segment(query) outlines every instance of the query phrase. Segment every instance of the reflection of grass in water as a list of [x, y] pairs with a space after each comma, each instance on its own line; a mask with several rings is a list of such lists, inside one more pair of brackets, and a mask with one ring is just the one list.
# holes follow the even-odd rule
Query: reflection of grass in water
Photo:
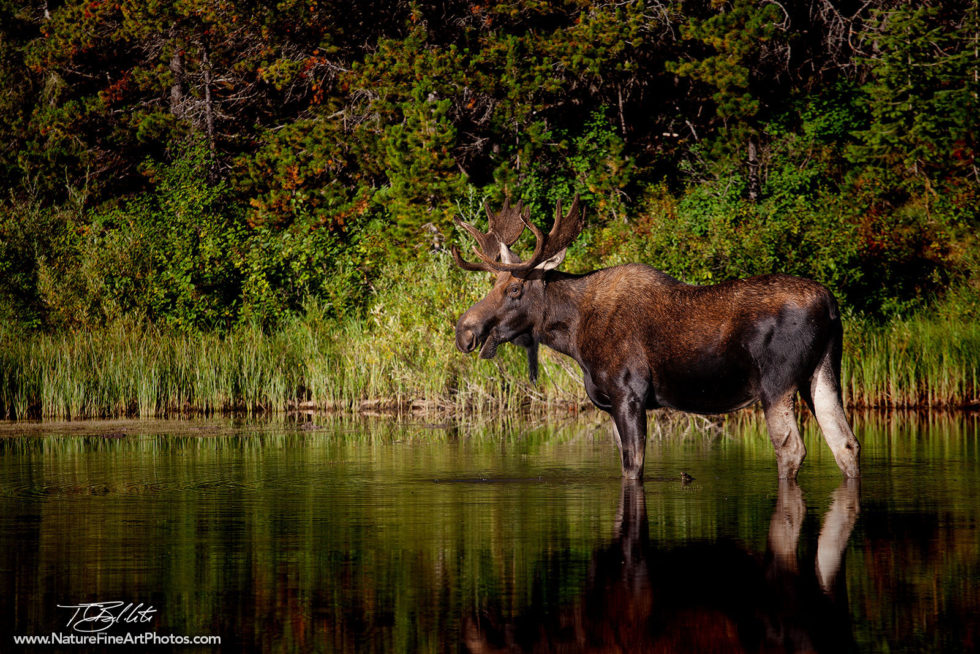
[[[167, 606], [167, 621], [187, 633], [212, 633], [215, 619], [227, 614], [227, 596], [245, 590], [252, 601], [242, 608], [242, 637], [270, 649], [300, 649], [309, 635], [348, 642], [382, 642], [385, 650], [439, 650], [439, 634], [458, 633], [455, 617], [493, 601], [506, 613], [546, 601], [549, 607], [576, 601], [594, 552], [612, 539], [620, 488], [606, 417], [591, 413], [579, 421], [474, 421], [441, 429], [384, 419], [315, 416], [322, 429], [306, 432], [280, 415], [267, 420], [72, 422], [72, 430], [96, 423], [104, 433], [125, 432], [124, 438], [66, 434], [42, 424], [28, 437], [14, 437], [18, 425], [4, 425], [0, 442], [5, 481], [15, 469], [30, 469], [29, 497], [0, 493], [0, 511], [20, 515], [36, 502], [39, 522], [26, 524], [23, 535], [35, 552], [18, 583], [26, 594], [57, 573], [62, 589], [136, 589], [182, 599]], [[720, 467], [688, 484], [650, 481], [644, 486], [652, 546], [661, 550], [722, 538], [763, 556], [775, 499], [775, 466], [759, 412], [745, 412], [717, 422], [668, 415], [649, 446], [670, 463], [677, 452], [702, 456], [726, 447]], [[847, 557], [846, 574], [853, 613], [874, 610], [881, 587], [903, 592], [896, 578], [915, 590], [904, 591], [914, 623], [930, 624], [934, 599], [942, 606], [957, 606], [945, 589], [962, 589], [976, 576], [976, 530], [954, 525], [916, 538], [862, 514]], [[893, 455], [975, 461], [978, 448], [977, 419], [945, 415], [853, 413], [854, 428], [872, 455], [888, 446]], [[449, 471], [467, 479], [491, 468], [519, 478], [528, 457], [535, 462], [532, 473], [552, 465], [594, 466], [587, 443], [608, 452], [611, 474], [540, 483], [433, 483], [435, 473], [413, 474], [415, 469]], [[816, 532], [839, 478], [811, 419], [804, 422], [811, 460], [824, 456], [827, 473], [802, 479], [809, 514], [800, 543], [800, 565], [812, 565]], [[878, 472], [865, 479], [868, 506], [897, 494], [912, 495], [908, 481]], [[859, 613], [858, 630], [874, 619], [876, 632], [905, 629], [882, 616]], [[767, 475], [747, 484], [743, 464], [762, 461]], [[952, 489], [971, 488], [956, 479], [942, 479]], [[5, 563], [20, 561], [8, 547]]]
[[[898, 411], [850, 410], [848, 415], [852, 428], [862, 447], [862, 459], [903, 459], [926, 458], [932, 460], [974, 460], [980, 452], [980, 415], [974, 413]], [[697, 437], [716, 441], [719, 447], [733, 447], [763, 459], [771, 458], [775, 467], [773, 449], [761, 410], [747, 410], [725, 416], [696, 432]], [[815, 469], [836, 474], [838, 470], [833, 457], [813, 416], [798, 403], [801, 431], [807, 450], [807, 456], [801, 473], [804, 477]], [[675, 434], [684, 434], [683, 430], [675, 429]]]
[[0, 453], [40, 453], [63, 454], [78, 452], [131, 452], [148, 454], [181, 451], [260, 451], [274, 448], [297, 447], [302, 449], [325, 444], [356, 449], [364, 446], [463, 443], [469, 446], [491, 451], [502, 446], [517, 445], [536, 447], [566, 443], [596, 434], [595, 422], [603, 422], [599, 414], [590, 412], [588, 419], [552, 420], [529, 417], [507, 417], [482, 420], [445, 421], [433, 423], [382, 416], [370, 417], [345, 414], [292, 415], [277, 413], [242, 420], [218, 419], [196, 420], [103, 420], [35, 423], [15, 422], [0, 424]]
[[[0, 428], [0, 454], [59, 457], [99, 455], [116, 456], [144, 455], [245, 456], [260, 458], [271, 450], [290, 451], [334, 461], [377, 448], [389, 450], [414, 447], [437, 457], [464, 451], [496, 464], [497, 455], [547, 456], [548, 450], [580, 445], [598, 448], [613, 470], [618, 460], [607, 415], [590, 411], [575, 419], [559, 420], [552, 417], [432, 423], [345, 415], [291, 416], [280, 414], [245, 420], [178, 420], [75, 421], [67, 423], [8, 423]], [[648, 448], [649, 475], [657, 481], [675, 477], [682, 470], [669, 462], [676, 451], [685, 450], [700, 458], [714, 451], [732, 451], [762, 463], [765, 470], [775, 457], [761, 412], [752, 410], [712, 419], [671, 412], [651, 412]], [[852, 412], [851, 423], [864, 448], [864, 458], [881, 458], [886, 451], [889, 457], [973, 458], [978, 450], [977, 419], [942, 413], [926, 414], [916, 413], [888, 414]], [[801, 422], [808, 455], [803, 475], [816, 471], [836, 477], [836, 464], [814, 419], [803, 411]]]

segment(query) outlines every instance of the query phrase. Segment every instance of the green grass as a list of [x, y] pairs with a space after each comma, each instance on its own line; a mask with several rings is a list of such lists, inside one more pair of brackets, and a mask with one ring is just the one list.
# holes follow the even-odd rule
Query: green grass
[[[412, 410], [492, 413], [525, 409], [575, 409], [588, 404], [577, 367], [572, 360], [542, 347], [540, 384], [529, 385], [523, 351], [507, 345], [490, 362], [458, 353], [452, 340], [456, 318], [487, 290], [485, 278], [455, 270], [445, 256], [430, 262], [405, 264], [378, 284], [371, 308], [364, 316], [339, 320], [327, 318], [321, 307], [309, 306], [305, 314], [271, 333], [246, 325], [226, 335], [184, 333], [136, 323], [119, 323], [94, 333], [22, 334], [0, 325], [0, 416], [60, 418], [173, 415], [177, 413], [238, 411], [250, 413], [302, 408], [347, 410]], [[957, 407], [978, 402], [980, 358], [980, 327], [974, 324], [918, 318], [878, 327], [847, 324], [842, 386], [850, 405], [862, 407]]]
[[849, 404], [860, 407], [889, 408], [952, 408], [978, 404], [980, 393], [977, 374], [980, 369], [980, 325], [970, 322], [919, 317], [906, 320], [895, 321], [883, 326], [854, 326], [845, 333], [845, 350], [842, 374], [842, 384]]
[[[21, 334], [0, 324], [0, 416], [60, 418], [170, 415], [182, 412], [279, 411], [291, 408], [405, 410], [416, 408], [473, 411], [498, 411], [522, 406], [579, 403], [585, 397], [570, 361], [552, 353], [542, 355], [542, 374], [549, 382], [530, 387], [522, 352], [504, 347], [493, 362], [459, 354], [452, 341], [455, 318], [484, 290], [465, 286], [460, 272], [452, 269], [448, 260], [408, 265], [378, 288], [371, 310], [361, 318], [328, 319], [320, 306], [310, 306], [303, 317], [290, 321], [271, 333], [247, 325], [225, 335], [186, 333], [125, 321], [93, 333]], [[416, 296], [404, 293], [404, 279], [427, 279]]]

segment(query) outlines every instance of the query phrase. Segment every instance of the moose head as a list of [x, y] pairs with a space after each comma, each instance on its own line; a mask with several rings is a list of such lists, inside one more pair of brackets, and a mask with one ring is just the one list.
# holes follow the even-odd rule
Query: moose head
[[[561, 201], [557, 202], [553, 227], [546, 236], [530, 219], [528, 209], [519, 201], [513, 207], [507, 199], [500, 211], [494, 212], [485, 204], [489, 227], [486, 233], [457, 218], [457, 223], [471, 235], [478, 244], [472, 248], [478, 259], [475, 263], [464, 260], [455, 245], [452, 252], [457, 265], [465, 270], [490, 272], [495, 275], [494, 286], [484, 299], [473, 305], [459, 320], [456, 327], [456, 345], [461, 352], [470, 353], [480, 346], [480, 356], [486, 359], [493, 358], [500, 343], [511, 342], [527, 351], [530, 380], [534, 383], [537, 377], [537, 351], [539, 340], [535, 334], [535, 323], [543, 303], [544, 273], [561, 265], [568, 247], [584, 227], [584, 217], [577, 194], [567, 213], [563, 213]], [[536, 241], [532, 254], [525, 262], [510, 249], [526, 228], [534, 234]]]

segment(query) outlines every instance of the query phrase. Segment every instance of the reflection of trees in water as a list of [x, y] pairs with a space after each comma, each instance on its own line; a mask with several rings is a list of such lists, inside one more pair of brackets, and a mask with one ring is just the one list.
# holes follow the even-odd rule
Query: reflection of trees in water
[[585, 590], [576, 600], [553, 613], [530, 609], [512, 621], [487, 613], [472, 617], [464, 623], [464, 642], [472, 652], [527, 651], [819, 651], [838, 652], [855, 650], [844, 583], [840, 582], [844, 551], [859, 511], [859, 489], [857, 480], [845, 481], [835, 492], [818, 537], [816, 558], [812, 565], [800, 565], [796, 552], [806, 509], [801, 490], [795, 482], [781, 482], [764, 555], [749, 552], [732, 542], [703, 542], [662, 550], [650, 541], [643, 484], [623, 482], [614, 540], [593, 555]]

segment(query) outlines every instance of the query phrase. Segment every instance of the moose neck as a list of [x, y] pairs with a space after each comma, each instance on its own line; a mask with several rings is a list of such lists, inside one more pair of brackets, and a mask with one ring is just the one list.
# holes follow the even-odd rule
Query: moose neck
[[577, 334], [581, 319], [580, 303], [588, 284], [589, 275], [574, 275], [558, 272], [549, 272], [544, 278], [542, 305], [542, 313], [535, 327], [534, 335], [538, 341], [559, 352], [578, 360]]

